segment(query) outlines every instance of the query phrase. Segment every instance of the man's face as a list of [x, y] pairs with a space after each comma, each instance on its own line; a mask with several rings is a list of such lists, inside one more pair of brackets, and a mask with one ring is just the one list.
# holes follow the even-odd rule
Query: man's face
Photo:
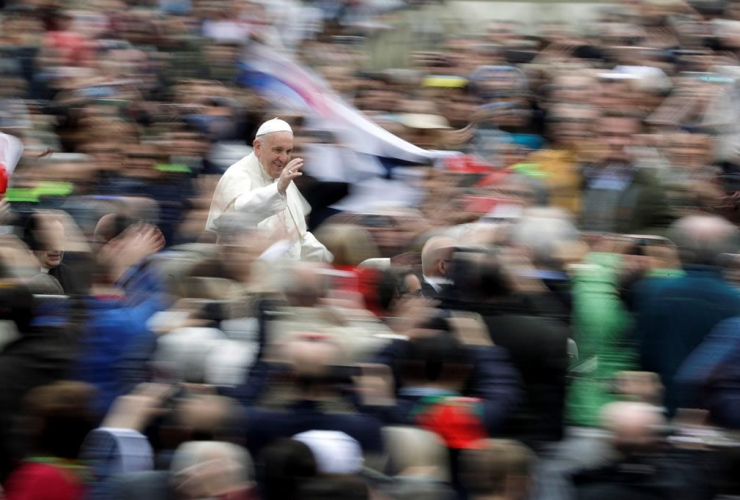
[[276, 132], [262, 137], [254, 141], [254, 151], [262, 166], [265, 171], [271, 178], [276, 179], [280, 176], [282, 171], [290, 160], [293, 149], [293, 134], [289, 132]]
[[635, 136], [639, 133], [640, 128], [637, 120], [629, 117], [604, 117], [599, 121], [598, 128], [598, 135], [608, 149], [607, 154], [607, 159], [612, 160], [628, 161], [630, 155], [626, 149], [633, 145]]
[[44, 230], [45, 234], [40, 235], [43, 242], [44, 250], [34, 252], [42, 267], [48, 269], [53, 269], [61, 264], [63, 256], [64, 242], [65, 236], [62, 224], [58, 222], [50, 223], [47, 229]]
[[712, 163], [711, 152], [711, 137], [704, 135], [697, 134], [695, 135], [685, 135], [677, 136], [673, 139], [668, 154], [674, 165], [698, 170], [707, 167]]

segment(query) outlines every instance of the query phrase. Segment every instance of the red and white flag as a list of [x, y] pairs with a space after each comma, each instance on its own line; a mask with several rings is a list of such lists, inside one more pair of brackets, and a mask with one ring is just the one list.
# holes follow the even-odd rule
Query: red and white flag
[[0, 193], [5, 193], [10, 178], [15, 168], [22, 156], [24, 149], [23, 143], [16, 137], [8, 134], [0, 133]]

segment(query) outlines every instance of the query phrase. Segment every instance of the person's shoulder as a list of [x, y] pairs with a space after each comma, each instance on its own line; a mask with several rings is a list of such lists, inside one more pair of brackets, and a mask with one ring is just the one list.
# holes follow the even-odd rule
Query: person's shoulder
[[221, 177], [221, 181], [222, 183], [226, 180], [243, 177], [249, 177], [250, 173], [249, 167], [251, 160], [251, 154], [243, 157], [228, 167], [224, 172]]
[[25, 463], [13, 472], [6, 484], [7, 493], [11, 496], [15, 492], [25, 495], [35, 491], [42, 493], [52, 490], [57, 492], [59, 499], [74, 499], [82, 497], [82, 481], [72, 472], [50, 464], [40, 463]]

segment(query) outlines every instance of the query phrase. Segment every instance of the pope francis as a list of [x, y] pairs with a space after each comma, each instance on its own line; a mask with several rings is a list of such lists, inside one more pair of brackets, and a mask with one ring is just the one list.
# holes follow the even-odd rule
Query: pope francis
[[303, 160], [299, 158], [290, 160], [293, 148], [293, 133], [289, 123], [276, 118], [264, 123], [259, 129], [253, 143], [254, 151], [227, 169], [217, 186], [212, 200], [206, 230], [219, 232], [219, 218], [229, 212], [242, 212], [258, 224], [258, 228], [285, 235], [289, 245], [285, 257], [295, 260], [331, 262], [334, 256], [308, 231], [305, 219], [310, 207], [292, 181], [302, 175]]

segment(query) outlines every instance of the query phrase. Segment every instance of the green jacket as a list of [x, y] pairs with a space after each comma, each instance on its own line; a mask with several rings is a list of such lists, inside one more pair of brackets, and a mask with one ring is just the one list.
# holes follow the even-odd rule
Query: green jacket
[[[619, 296], [618, 285], [619, 272], [622, 266], [622, 255], [592, 252], [583, 261], [584, 266], [572, 274], [573, 306], [573, 323], [579, 355], [579, 363], [571, 370], [572, 380], [567, 400], [567, 420], [571, 425], [588, 426], [597, 426], [601, 406], [619, 399], [610, 390], [610, 383], [618, 372], [638, 369], [636, 345], [630, 337], [632, 318]], [[669, 277], [682, 275], [682, 271], [670, 270], [656, 270], [653, 275]]]

